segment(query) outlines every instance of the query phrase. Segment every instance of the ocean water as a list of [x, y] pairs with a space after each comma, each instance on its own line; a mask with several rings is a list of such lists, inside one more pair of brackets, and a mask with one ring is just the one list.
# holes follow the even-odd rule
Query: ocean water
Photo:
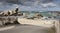
[[[60, 14], [59, 16], [55, 14], [48, 12], [37, 12], [40, 13], [42, 16], [47, 17], [52, 17], [50, 18], [60, 19]], [[32, 17], [37, 14], [36, 13], [34, 10], [34, 12], [30, 11], [32, 12], [26, 12], [28, 11], [24, 12], [26, 11], [21, 11], [24, 13], [28, 13], [29, 14], [28, 17]]]
[[24, 12], [26, 11], [21, 11], [24, 13], [30, 13], [29, 17], [30, 16], [33, 16], [37, 13], [39, 13], [43, 16], [47, 17], [52, 16], [50, 17], [54, 16], [52, 14], [48, 12], [43, 12], [35, 11], [27, 12], [29, 11]]

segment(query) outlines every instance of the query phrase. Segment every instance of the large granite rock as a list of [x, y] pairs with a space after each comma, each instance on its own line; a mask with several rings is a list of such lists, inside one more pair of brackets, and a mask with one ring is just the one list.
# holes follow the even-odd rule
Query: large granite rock
[[13, 16], [9, 16], [7, 17], [0, 17], [0, 25], [4, 25], [11, 24], [18, 23], [17, 19], [18, 18]]

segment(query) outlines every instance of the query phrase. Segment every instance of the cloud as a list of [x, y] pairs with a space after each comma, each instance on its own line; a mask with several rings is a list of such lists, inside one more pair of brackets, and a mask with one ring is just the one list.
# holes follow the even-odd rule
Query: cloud
[[[21, 10], [31, 10], [32, 11], [32, 10], [59, 10], [60, 8], [59, 7], [60, 5], [59, 5], [60, 2], [59, 2], [59, 0], [19, 0], [17, 3], [15, 2], [14, 1], [12, 2], [9, 0], [8, 1], [6, 0], [6, 2], [5, 3], [3, 2], [3, 3], [0, 3], [0, 8], [6, 10], [6, 9], [11, 9], [16, 7], [19, 6], [19, 7]], [[18, 6], [17, 4], [19, 4]], [[2, 0], [5, 1], [5, 0]], [[59, 9], [58, 8], [59, 8]]]
[[0, 2], [4, 2], [9, 3], [18, 4], [18, 0], [0, 0]]
[[10, 3], [0, 2], [0, 11], [11, 10], [15, 9], [15, 8], [19, 6], [16, 4], [10, 4], [12, 5], [8, 4]]
[[51, 7], [55, 7], [59, 5], [54, 3], [56, 0], [20, 0], [19, 3], [20, 1], [20, 5], [28, 6], [37, 7], [44, 7], [42, 8]]
[[52, 3], [51, 3], [45, 3], [40, 5], [43, 7], [55, 7], [59, 5]]

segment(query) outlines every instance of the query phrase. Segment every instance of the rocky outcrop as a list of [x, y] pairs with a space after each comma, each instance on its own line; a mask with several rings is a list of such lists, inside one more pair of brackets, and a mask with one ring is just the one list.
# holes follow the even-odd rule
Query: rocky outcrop
[[16, 10], [11, 10], [2, 12], [1, 11], [0, 16], [20, 16], [24, 14], [20, 12], [18, 12], [18, 8], [14, 9]]
[[36, 15], [32, 17], [34, 18], [39, 18], [43, 17], [40, 13], [36, 13], [38, 14], [34, 14]]
[[12, 24], [18, 24], [17, 17], [11, 16], [12, 17], [8, 16], [10, 17], [0, 17], [0, 26]]

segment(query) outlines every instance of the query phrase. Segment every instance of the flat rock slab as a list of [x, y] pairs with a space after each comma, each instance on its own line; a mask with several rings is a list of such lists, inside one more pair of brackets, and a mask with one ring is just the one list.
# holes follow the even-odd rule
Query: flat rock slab
[[50, 32], [48, 28], [46, 27], [39, 26], [29, 25], [17, 25], [19, 26], [15, 26], [15, 28], [6, 30], [4, 31], [0, 31], [0, 33], [49, 33]]

